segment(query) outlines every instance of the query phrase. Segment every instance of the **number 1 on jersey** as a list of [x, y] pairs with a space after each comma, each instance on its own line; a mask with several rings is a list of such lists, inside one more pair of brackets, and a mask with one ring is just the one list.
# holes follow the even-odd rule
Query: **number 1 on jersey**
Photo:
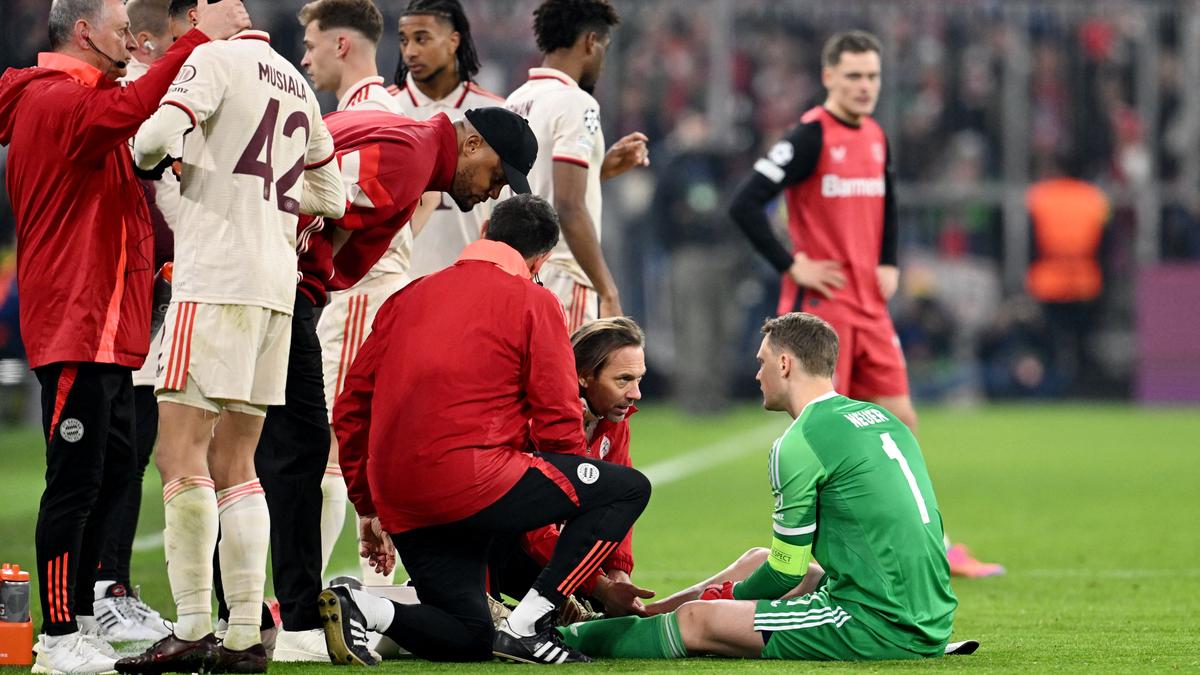
[[885, 453], [891, 459], [897, 461], [915, 499], [923, 524], [930, 524], [930, 519], [927, 507], [915, 478], [907, 461], [889, 432], [880, 434]]

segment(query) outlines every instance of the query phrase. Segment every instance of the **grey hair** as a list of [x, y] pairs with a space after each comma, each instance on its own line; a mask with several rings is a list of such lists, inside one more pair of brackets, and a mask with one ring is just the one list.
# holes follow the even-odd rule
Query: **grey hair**
[[97, 22], [104, 7], [104, 0], [54, 0], [49, 12], [48, 31], [51, 50], [57, 50], [71, 42], [75, 23], [81, 19]]

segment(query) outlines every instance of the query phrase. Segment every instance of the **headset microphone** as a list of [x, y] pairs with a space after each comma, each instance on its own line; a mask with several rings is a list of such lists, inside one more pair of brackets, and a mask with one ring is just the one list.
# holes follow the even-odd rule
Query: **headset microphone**
[[111, 62], [113, 66], [119, 69], [126, 69], [128, 65], [126, 61], [122, 60], [119, 61], [114, 59], [98, 48], [89, 37], [84, 37], [90, 48]]

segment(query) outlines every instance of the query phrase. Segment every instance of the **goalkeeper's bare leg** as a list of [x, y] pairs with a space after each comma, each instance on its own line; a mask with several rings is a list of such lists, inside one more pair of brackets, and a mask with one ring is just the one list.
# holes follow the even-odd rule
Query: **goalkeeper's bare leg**
[[[735, 561], [719, 572], [706, 579], [679, 591], [666, 598], [646, 605], [647, 615], [655, 615], [674, 611], [687, 602], [698, 600], [706, 587], [731, 582], [742, 581], [765, 562], [769, 553], [769, 549], [758, 547], [748, 550]], [[823, 569], [815, 562], [810, 562], [808, 571], [799, 585], [784, 597], [790, 598], [806, 594], [816, 589], [824, 575]]]

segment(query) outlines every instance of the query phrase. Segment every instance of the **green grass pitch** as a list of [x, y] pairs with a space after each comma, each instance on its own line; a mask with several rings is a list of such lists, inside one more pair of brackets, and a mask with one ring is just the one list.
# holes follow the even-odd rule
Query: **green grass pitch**
[[[862, 664], [784, 664], [705, 659], [678, 661], [610, 661], [578, 667], [600, 672], [781, 671], [813, 668], [858, 671], [1200, 671], [1200, 414], [1195, 410], [1148, 410], [1122, 406], [1037, 405], [970, 409], [924, 409], [919, 433], [951, 537], [967, 542], [981, 558], [1005, 563], [1009, 574], [998, 579], [954, 580], [960, 602], [953, 639], [976, 638], [984, 645], [976, 655], [927, 661]], [[789, 420], [748, 406], [724, 416], [702, 419], [684, 417], [668, 407], [649, 405], [633, 418], [635, 463], [651, 474], [656, 490], [635, 534], [635, 581], [666, 594], [720, 567], [749, 547], [769, 542], [771, 503], [766, 471], [767, 448]], [[33, 529], [42, 485], [43, 449], [36, 430], [0, 431], [0, 491], [7, 503], [0, 513], [0, 559], [33, 565]], [[147, 600], [167, 614], [172, 610], [159, 541], [162, 516], [158, 476], [149, 469], [133, 574]], [[522, 668], [503, 664], [440, 666], [417, 661], [385, 662], [383, 671], [456, 672]], [[330, 569], [349, 570], [355, 565], [348, 527]], [[329, 672], [332, 666], [271, 665], [272, 673]]]

